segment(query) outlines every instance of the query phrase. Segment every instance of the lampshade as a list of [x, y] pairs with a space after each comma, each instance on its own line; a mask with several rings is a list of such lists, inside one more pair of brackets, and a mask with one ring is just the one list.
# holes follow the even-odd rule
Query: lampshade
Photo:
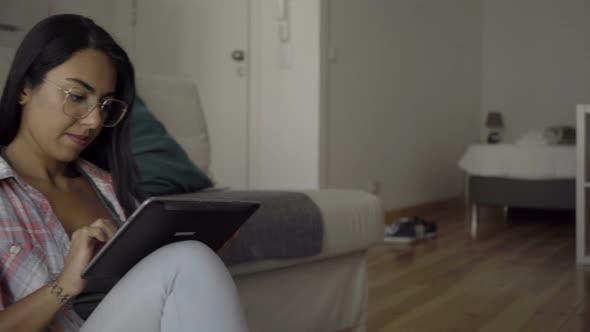
[[504, 126], [502, 115], [500, 112], [489, 112], [487, 115], [486, 123], [485, 124], [487, 128], [503, 128]]

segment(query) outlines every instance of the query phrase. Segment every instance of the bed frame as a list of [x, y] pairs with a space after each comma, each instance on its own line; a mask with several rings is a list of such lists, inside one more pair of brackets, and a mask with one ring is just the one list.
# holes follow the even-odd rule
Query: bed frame
[[506, 208], [513, 207], [569, 210], [575, 210], [575, 179], [525, 180], [494, 177], [468, 176], [466, 183], [466, 194], [468, 203], [471, 205], [471, 233], [473, 238], [477, 237], [478, 215], [478, 206], [497, 206]]

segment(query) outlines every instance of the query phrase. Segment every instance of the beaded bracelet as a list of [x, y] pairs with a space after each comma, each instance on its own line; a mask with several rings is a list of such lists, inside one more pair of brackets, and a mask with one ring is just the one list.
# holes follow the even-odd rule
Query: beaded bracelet
[[65, 294], [62, 287], [57, 283], [57, 278], [53, 279], [52, 279], [48, 285], [50, 289], [50, 293], [56, 296], [56, 297], [61, 304], [65, 304], [69, 301], [71, 297], [69, 294]]

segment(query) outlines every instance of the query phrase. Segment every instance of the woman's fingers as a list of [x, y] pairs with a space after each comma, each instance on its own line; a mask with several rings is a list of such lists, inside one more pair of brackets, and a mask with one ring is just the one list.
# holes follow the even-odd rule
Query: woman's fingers
[[81, 229], [82, 234], [89, 238], [92, 238], [97, 240], [101, 242], [107, 242], [109, 238], [107, 232], [106, 234], [106, 230], [100, 227], [92, 226], [88, 226]]
[[102, 230], [104, 233], [106, 237], [106, 241], [110, 240], [113, 237], [117, 230], [117, 226], [111, 221], [107, 219], [98, 219], [89, 226], [93, 228], [98, 228]]
[[88, 226], [82, 228], [78, 230], [73, 234], [78, 236], [76, 237], [84, 236], [95, 239], [101, 242], [106, 242], [111, 239], [114, 235], [117, 229], [115, 225], [110, 220], [104, 219], [98, 219]]
[[89, 261], [93, 257], [97, 250], [103, 246], [109, 240], [110, 240], [116, 231], [117, 227], [112, 221], [105, 219], [98, 219], [88, 226], [76, 230], [72, 235], [70, 248], [64, 264], [64, 268], [59, 277], [60, 285], [68, 290], [68, 294], [73, 295], [78, 295], [84, 288], [87, 282], [81, 276]]

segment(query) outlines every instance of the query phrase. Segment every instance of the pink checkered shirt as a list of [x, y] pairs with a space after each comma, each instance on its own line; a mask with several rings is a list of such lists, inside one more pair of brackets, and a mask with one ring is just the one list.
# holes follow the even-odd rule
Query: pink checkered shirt
[[[70, 240], [62, 225], [53, 212], [49, 202], [45, 196], [17, 176], [5, 159], [0, 156], [0, 260], [1, 264], [0, 277], [0, 310], [1, 310], [45, 285], [62, 271], [64, 264], [64, 260], [69, 250]], [[116, 198], [110, 174], [86, 161], [80, 160], [76, 163], [82, 171], [86, 174], [107, 201], [112, 205], [120, 220], [124, 220], [124, 213]], [[66, 304], [54, 318], [45, 331], [78, 331], [84, 322], [74, 311], [70, 305]]]

